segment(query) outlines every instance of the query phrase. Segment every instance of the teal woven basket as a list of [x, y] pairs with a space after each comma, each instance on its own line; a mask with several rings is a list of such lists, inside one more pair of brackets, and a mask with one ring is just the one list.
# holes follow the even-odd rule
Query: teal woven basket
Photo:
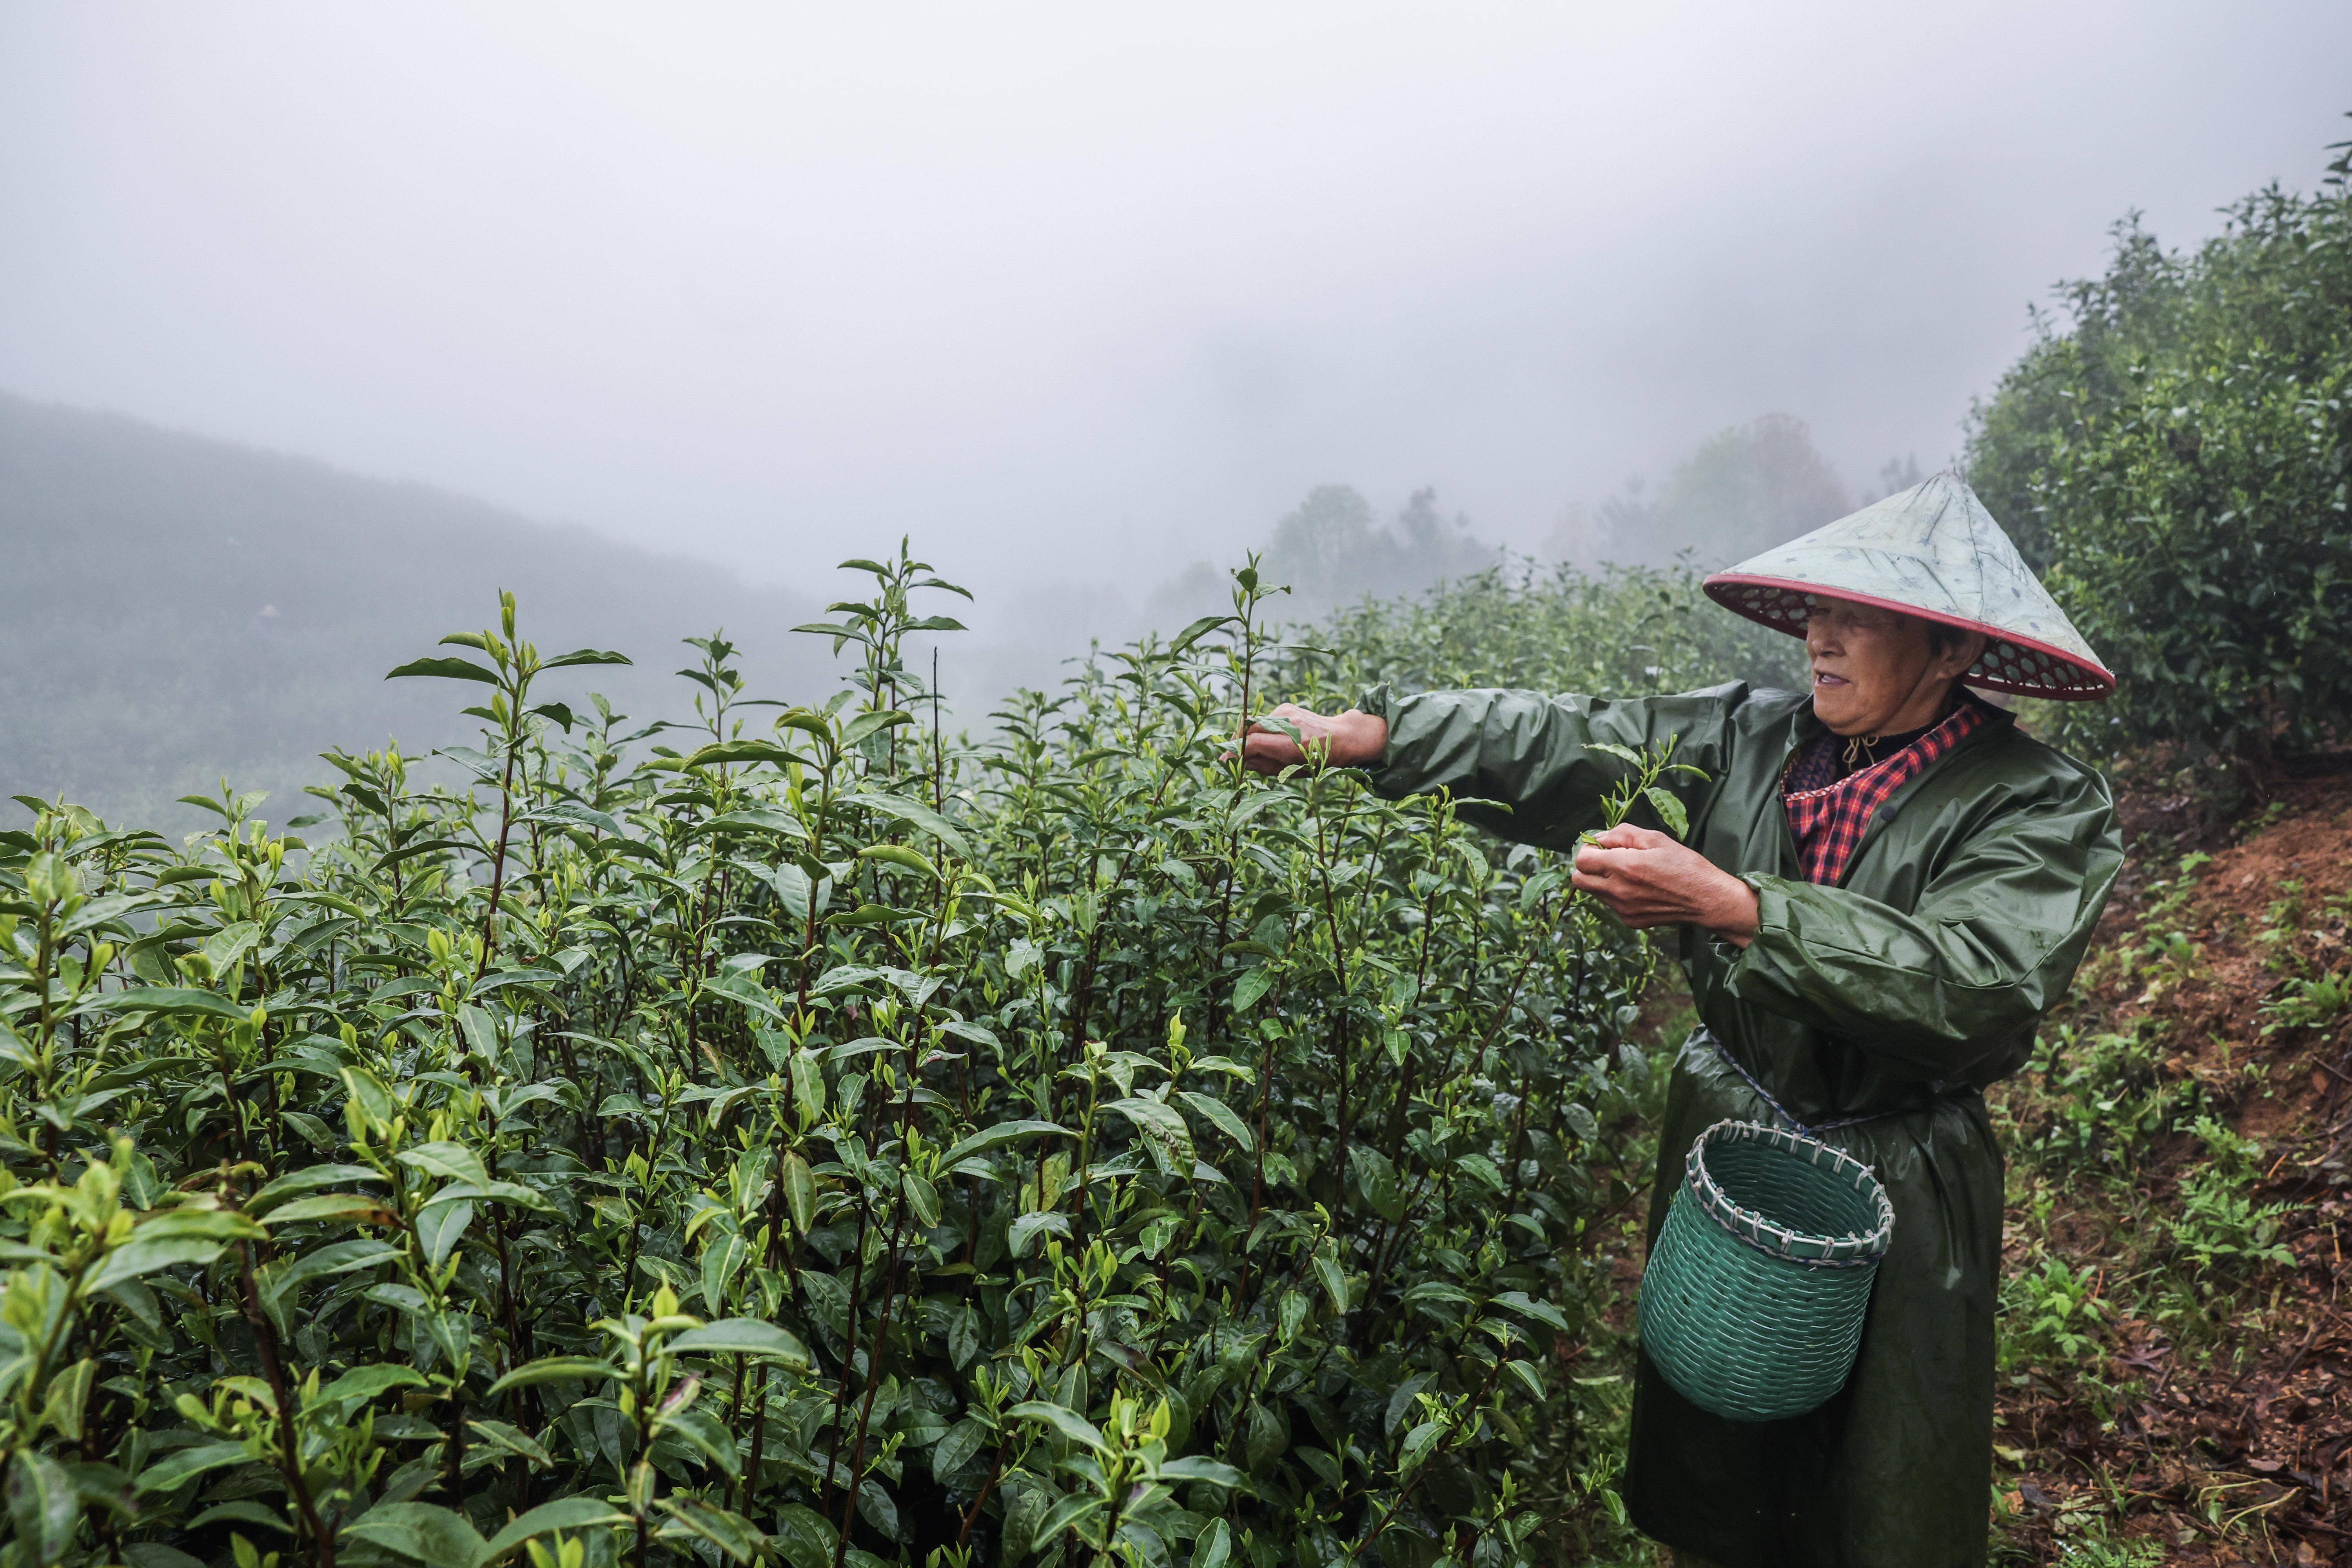
[[1694, 1144], [1643, 1279], [1639, 1306], [1641, 1339], [1650, 1359], [1673, 1387], [1696, 1405], [1732, 1420], [1757, 1422], [1787, 1418], [1815, 1409], [1841, 1389], [1851, 1373], [1874, 1276], [1891, 1238], [1894, 1211], [1885, 1191], [1865, 1163], [1811, 1137], [1751, 1122], [1724, 1121], [1708, 1129]]

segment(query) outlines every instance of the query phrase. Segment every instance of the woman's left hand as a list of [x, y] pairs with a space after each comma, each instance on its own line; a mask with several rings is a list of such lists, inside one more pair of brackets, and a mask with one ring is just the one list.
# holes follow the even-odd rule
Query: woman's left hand
[[1698, 924], [1745, 948], [1759, 931], [1758, 901], [1754, 890], [1744, 881], [1720, 869], [1697, 852], [1664, 833], [1621, 825], [1580, 846], [1574, 857], [1572, 885], [1597, 897], [1628, 925], [1638, 930], [1671, 924]]

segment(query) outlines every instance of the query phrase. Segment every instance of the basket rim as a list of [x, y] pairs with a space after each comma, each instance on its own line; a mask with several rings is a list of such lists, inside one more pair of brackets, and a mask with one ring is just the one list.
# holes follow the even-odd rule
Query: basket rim
[[[1853, 1267], [1875, 1265], [1890, 1246], [1894, 1217], [1890, 1196], [1867, 1163], [1817, 1139], [1785, 1129], [1727, 1118], [1708, 1128], [1693, 1142], [1685, 1160], [1685, 1185], [1710, 1220], [1736, 1239], [1776, 1258], [1813, 1267]], [[1826, 1237], [1791, 1229], [1737, 1203], [1720, 1189], [1704, 1158], [1709, 1146], [1732, 1142], [1764, 1142], [1817, 1166], [1825, 1164], [1874, 1201], [1877, 1222], [1869, 1231]]]

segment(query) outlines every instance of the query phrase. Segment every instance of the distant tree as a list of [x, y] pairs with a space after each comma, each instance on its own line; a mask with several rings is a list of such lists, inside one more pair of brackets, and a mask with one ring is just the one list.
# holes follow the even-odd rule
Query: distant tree
[[1662, 562], [1675, 552], [1674, 548], [1657, 549], [1658, 501], [1645, 493], [1647, 483], [1639, 474], [1628, 478], [1622, 492], [1603, 499], [1596, 510], [1599, 556], [1612, 562], [1638, 563]]
[[1176, 575], [1160, 584], [1147, 598], [1144, 610], [1144, 627], [1171, 635], [1199, 616], [1222, 612], [1231, 595], [1231, 575], [1218, 569], [1206, 561], [1195, 561]]
[[1350, 486], [1327, 485], [1313, 489], [1298, 507], [1278, 522], [1265, 556], [1270, 581], [1290, 584], [1298, 605], [1315, 611], [1371, 596], [1382, 597], [1418, 591], [1439, 581], [1482, 570], [1495, 563], [1497, 552], [1471, 534], [1466, 516], [1444, 517], [1433, 487], [1415, 490], [1390, 526], [1376, 522], [1370, 503]]
[[1891, 459], [1882, 467], [1874, 485], [1867, 487], [1857, 501], [1857, 506], [1867, 506], [1878, 500], [1917, 486], [1924, 478], [1915, 454], [1901, 459]]
[[1458, 512], [1449, 521], [1440, 514], [1433, 486], [1416, 490], [1400, 513], [1395, 524], [1397, 591], [1416, 591], [1437, 582], [1484, 570], [1496, 562], [1498, 551], [1474, 537], [1466, 513]]
[[1358, 598], [1388, 566], [1386, 542], [1378, 537], [1370, 502], [1353, 488], [1342, 485], [1322, 485], [1312, 489], [1297, 508], [1278, 521], [1266, 553], [1266, 566], [1271, 581], [1287, 584], [1299, 597], [1328, 605]]
[[[1319, 485], [1276, 524], [1263, 558], [1265, 581], [1291, 590], [1282, 613], [1309, 616], [1370, 597], [1387, 599], [1489, 569], [1499, 560], [1499, 551], [1474, 536], [1466, 515], [1444, 516], [1433, 486], [1416, 489], [1389, 525], [1377, 521], [1371, 502], [1350, 486]], [[1145, 602], [1145, 625], [1167, 633], [1223, 606], [1231, 592], [1228, 574], [1197, 561], [1154, 590]]]
[[1852, 509], [1848, 493], [1828, 461], [1815, 449], [1804, 421], [1784, 414], [1767, 414], [1746, 425], [1728, 426], [1707, 438], [1689, 458], [1676, 467], [1653, 500], [1644, 500], [1637, 485], [1601, 504], [1610, 556], [1628, 563], [1664, 563], [1686, 549], [1702, 567], [1725, 565], [1831, 521]]
[[1577, 565], [1589, 568], [1598, 563], [1606, 552], [1601, 544], [1606, 536], [1606, 525], [1595, 509], [1580, 501], [1572, 501], [1565, 508], [1537, 552], [1538, 559], [1550, 563]]

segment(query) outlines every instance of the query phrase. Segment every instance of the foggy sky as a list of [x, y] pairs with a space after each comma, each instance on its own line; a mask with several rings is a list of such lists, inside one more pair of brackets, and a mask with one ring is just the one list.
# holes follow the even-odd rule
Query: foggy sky
[[1314, 483], [1352, 482], [1387, 509], [1425, 483], [1487, 535], [1532, 546], [1565, 506], [1664, 467], [1711, 429], [1770, 410], [1802, 416], [1851, 484], [1906, 453], [1932, 469], [1956, 450], [1966, 409], [2026, 343], [2026, 310], [2057, 279], [2099, 268], [2110, 222], [2134, 206], [2169, 241], [2210, 232], [2217, 205], [2272, 179], [2308, 188], [2352, 123], [2352, 5], [2070, 4], [2060, 5], [532, 6], [10, 4], [0, 9], [0, 387], [427, 481], [824, 593], [833, 560], [913, 534], [936, 562], [983, 587], [1126, 574], [1139, 584], [1255, 540]]

